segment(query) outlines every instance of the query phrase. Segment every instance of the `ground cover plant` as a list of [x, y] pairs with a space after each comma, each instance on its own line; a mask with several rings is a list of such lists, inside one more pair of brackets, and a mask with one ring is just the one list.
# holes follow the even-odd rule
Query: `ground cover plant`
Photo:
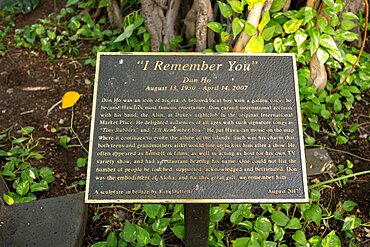
[[[9, 204], [83, 191], [86, 171], [86, 147], [88, 142], [95, 57], [97, 51], [190, 51], [197, 49], [208, 51], [231, 52], [243, 41], [242, 52], [291, 52], [297, 55], [300, 96], [306, 146], [311, 147], [317, 145], [328, 149], [338, 169], [338, 173], [310, 178], [310, 202], [305, 204], [230, 204], [210, 205], [209, 246], [368, 246], [370, 242], [370, 207], [369, 182], [370, 158], [369, 144], [370, 138], [369, 84], [370, 48], [353, 45], [356, 40], [367, 40], [363, 36], [366, 26], [365, 12], [350, 12], [342, 1], [322, 0], [326, 7], [318, 8], [308, 2], [301, 1], [286, 8], [287, 1], [210, 1], [219, 14], [215, 14], [213, 20], [206, 23], [207, 31], [206, 39], [199, 33], [176, 33], [158, 44], [153, 37], [157, 30], [147, 24], [151, 17], [145, 9], [147, 1], [141, 1], [143, 9], [138, 1], [42, 1], [29, 15], [17, 14], [15, 9], [0, 10], [0, 130], [0, 156], [1, 172], [13, 192], [1, 196]], [[157, 205], [151, 204], [115, 205], [90, 205], [88, 225], [83, 246], [182, 246], [184, 242], [184, 214], [182, 205]], [[72, 108], [60, 109], [58, 103], [66, 91], [78, 91], [81, 97]], [[121, 22], [114, 24], [109, 8], [113, 2], [120, 3]], [[257, 9], [261, 9], [260, 20], [255, 22], [249, 18]], [[183, 14], [183, 20], [189, 21], [188, 15]], [[359, 32], [353, 32], [356, 27], [362, 27]]]

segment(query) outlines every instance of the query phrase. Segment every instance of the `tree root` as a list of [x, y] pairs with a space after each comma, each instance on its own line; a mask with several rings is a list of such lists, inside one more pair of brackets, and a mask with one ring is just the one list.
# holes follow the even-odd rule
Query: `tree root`
[[151, 50], [154, 51], [159, 51], [160, 49], [160, 44], [162, 43], [163, 17], [160, 15], [164, 16], [163, 14], [163, 10], [155, 1], [151, 0], [143, 0], [141, 1], [142, 9], [142, 13], [146, 27], [151, 36]]
[[170, 44], [170, 41], [174, 39], [176, 35], [175, 28], [176, 23], [178, 15], [180, 8], [181, 1], [173, 0], [169, 0], [168, 10], [167, 8], [165, 23], [163, 32], [164, 32], [163, 42], [168, 48]]
[[108, 0], [108, 6], [107, 8], [109, 20], [112, 28], [118, 28], [123, 29], [124, 25], [123, 24], [123, 19], [122, 15], [119, 1], [115, 0]]
[[207, 28], [208, 18], [210, 15], [211, 10], [212, 12], [211, 4], [209, 0], [198, 0], [198, 9], [197, 13], [196, 30], [196, 38], [197, 40], [196, 51], [202, 51], [207, 48]]

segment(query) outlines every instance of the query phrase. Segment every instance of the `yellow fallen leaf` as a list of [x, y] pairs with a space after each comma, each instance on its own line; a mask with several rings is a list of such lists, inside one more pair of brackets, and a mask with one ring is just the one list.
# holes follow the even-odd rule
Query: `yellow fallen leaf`
[[62, 98], [62, 108], [65, 109], [71, 107], [73, 107], [79, 99], [80, 98], [80, 94], [78, 92], [74, 91], [67, 91]]

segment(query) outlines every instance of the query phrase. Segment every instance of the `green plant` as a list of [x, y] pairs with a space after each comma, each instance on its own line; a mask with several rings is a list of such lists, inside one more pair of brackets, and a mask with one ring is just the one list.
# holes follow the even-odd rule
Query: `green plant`
[[[330, 21], [319, 16], [314, 8], [304, 7], [298, 10], [291, 10], [284, 12], [279, 12], [284, 5], [285, 1], [274, 1], [269, 11], [264, 12], [259, 23], [256, 27], [247, 21], [243, 13], [246, 7], [250, 8], [255, 4], [259, 4], [266, 1], [227, 1], [227, 3], [217, 1], [221, 14], [228, 23], [209, 22], [208, 27], [219, 35], [219, 42], [214, 49], [219, 52], [228, 52], [240, 34], [246, 33], [250, 38], [245, 47], [244, 51], [249, 53], [258, 52], [295, 53], [298, 64], [298, 76], [301, 105], [306, 144], [311, 145], [315, 143], [315, 137], [317, 133], [323, 133], [333, 137], [338, 144], [344, 144], [356, 137], [357, 124], [348, 125], [346, 119], [350, 116], [354, 102], [361, 100], [361, 93], [370, 88], [369, 79], [369, 54], [363, 53], [356, 67], [356, 71], [346, 78], [355, 62], [359, 51], [346, 45], [345, 42], [351, 42], [358, 39], [357, 35], [349, 30], [354, 28], [359, 17], [350, 12], [343, 13], [344, 3], [340, 1], [330, 0], [326, 1], [325, 13]], [[325, 89], [317, 89], [311, 79], [310, 61], [313, 56], [317, 56], [320, 65], [325, 65], [326, 69], [331, 71], [331, 77], [326, 85]], [[343, 20], [338, 18], [340, 12]]]
[[25, 12], [25, 13], [29, 13], [34, 9], [36, 8], [39, 3], [39, 0], [2, 0], [4, 1], [0, 2], [0, 10], [7, 11], [5, 12], [17, 13], [17, 14]]
[[144, 26], [143, 19], [137, 10], [124, 17], [124, 29], [123, 34], [120, 29], [110, 30], [106, 17], [102, 17], [95, 21], [89, 13], [78, 14], [74, 8], [93, 7], [104, 8], [108, 5], [106, 1], [92, 1], [69, 1], [65, 8], [62, 8], [56, 16], [44, 19], [40, 19], [39, 23], [26, 26], [20, 29], [16, 29], [14, 37], [16, 47], [23, 47], [35, 49], [40, 49], [48, 55], [51, 61], [69, 56], [75, 57], [79, 55], [82, 42], [88, 42], [93, 46], [91, 50], [92, 54], [87, 54], [85, 65], [90, 65], [95, 66], [95, 57], [97, 52], [106, 51], [150, 51], [149, 35]]
[[4, 56], [6, 53], [6, 46], [4, 42], [8, 36], [10, 30], [15, 24], [13, 18], [13, 12], [9, 13], [4, 11], [5, 10], [0, 10], [0, 56]]
[[106, 30], [112, 32], [110, 39], [104, 40], [92, 48], [94, 56], [90, 58], [85, 61], [85, 65], [91, 64], [89, 65], [95, 66], [96, 61], [95, 57], [98, 52], [112, 52], [116, 51], [125, 52], [139, 52], [143, 51], [146, 52], [150, 51], [150, 35], [144, 26], [144, 19], [140, 16], [138, 11], [135, 11], [124, 17], [124, 29], [123, 33], [118, 29], [112, 31]]
[[[92, 247], [103, 247], [108, 246], [112, 247], [121, 246], [165, 246], [165, 238], [164, 234], [166, 231], [170, 231], [179, 239], [184, 240], [185, 236], [184, 219], [184, 210], [183, 205], [179, 204], [173, 205], [147, 204], [143, 205], [137, 204], [131, 209], [118, 206], [99, 207], [95, 214], [95, 219], [99, 219], [99, 211], [109, 208], [121, 208], [128, 212], [132, 211], [133, 218], [130, 220], [125, 220], [121, 219], [123, 227], [116, 230], [111, 228], [110, 233], [105, 241], [98, 242], [93, 244]], [[133, 223], [135, 222], [142, 222], [140, 223]]]
[[44, 167], [38, 168], [32, 165], [32, 162], [42, 159], [44, 157], [39, 153], [35, 151], [35, 150], [38, 145], [37, 141], [32, 136], [33, 127], [23, 127], [21, 130], [21, 137], [16, 137], [11, 135], [11, 129], [8, 129], [4, 132], [0, 134], [1, 149], [0, 150], [0, 158], [5, 159], [5, 163], [1, 168], [0, 173], [4, 178], [12, 183], [12, 188], [16, 192], [10, 192], [3, 195], [4, 200], [7, 204], [11, 205], [15, 203], [22, 203], [38, 199], [34, 193], [50, 189], [48, 185], [55, 180], [52, 169], [48, 167]]

